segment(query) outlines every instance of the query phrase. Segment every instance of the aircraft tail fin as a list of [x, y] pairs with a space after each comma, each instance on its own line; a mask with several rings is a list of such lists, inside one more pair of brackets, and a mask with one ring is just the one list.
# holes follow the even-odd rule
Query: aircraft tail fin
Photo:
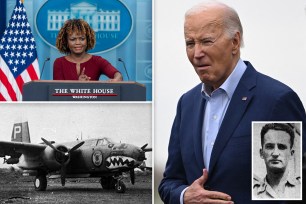
[[26, 121], [27, 122], [17, 123], [14, 124], [11, 139], [11, 141], [20, 142], [31, 143], [30, 139], [30, 135], [29, 131], [28, 122]]

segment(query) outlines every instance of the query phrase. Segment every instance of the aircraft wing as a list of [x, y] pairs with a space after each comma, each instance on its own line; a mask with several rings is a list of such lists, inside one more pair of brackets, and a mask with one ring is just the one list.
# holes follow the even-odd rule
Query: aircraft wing
[[0, 141], [0, 157], [9, 156], [15, 156], [23, 154], [35, 154], [39, 153], [44, 150], [47, 146], [43, 144], [36, 144], [20, 142], [16, 142]]

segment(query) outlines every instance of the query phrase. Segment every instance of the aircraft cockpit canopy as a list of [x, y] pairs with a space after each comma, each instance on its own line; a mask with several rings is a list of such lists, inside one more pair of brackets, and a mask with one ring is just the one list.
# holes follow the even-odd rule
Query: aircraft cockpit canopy
[[97, 146], [101, 145], [105, 145], [114, 144], [114, 142], [109, 138], [101, 138], [103, 139], [98, 139], [97, 144]]

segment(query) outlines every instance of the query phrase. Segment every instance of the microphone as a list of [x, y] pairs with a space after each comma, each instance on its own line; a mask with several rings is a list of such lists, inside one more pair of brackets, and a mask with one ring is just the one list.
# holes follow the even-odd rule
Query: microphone
[[43, 73], [45, 65], [46, 62], [50, 60], [50, 57], [47, 57], [44, 61], [42, 71], [40, 76], [40, 80]]
[[123, 58], [118, 58], [118, 61], [122, 62], [127, 76], [128, 80], [129, 81], [130, 81], [128, 73], [126, 68], [125, 63], [122, 59]]

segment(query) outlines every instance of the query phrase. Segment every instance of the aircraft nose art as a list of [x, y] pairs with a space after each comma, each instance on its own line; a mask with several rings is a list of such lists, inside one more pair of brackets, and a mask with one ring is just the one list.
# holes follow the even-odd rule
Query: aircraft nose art
[[131, 168], [134, 168], [138, 166], [146, 159], [145, 156], [145, 152], [143, 151], [139, 148], [133, 145], [127, 144], [120, 144], [119, 146], [115, 146], [112, 151], [109, 157], [106, 158], [106, 167], [109, 169]]
[[106, 167], [110, 169], [114, 169], [127, 167], [130, 168], [134, 167], [136, 160], [130, 157], [122, 156], [111, 156], [106, 159]]

